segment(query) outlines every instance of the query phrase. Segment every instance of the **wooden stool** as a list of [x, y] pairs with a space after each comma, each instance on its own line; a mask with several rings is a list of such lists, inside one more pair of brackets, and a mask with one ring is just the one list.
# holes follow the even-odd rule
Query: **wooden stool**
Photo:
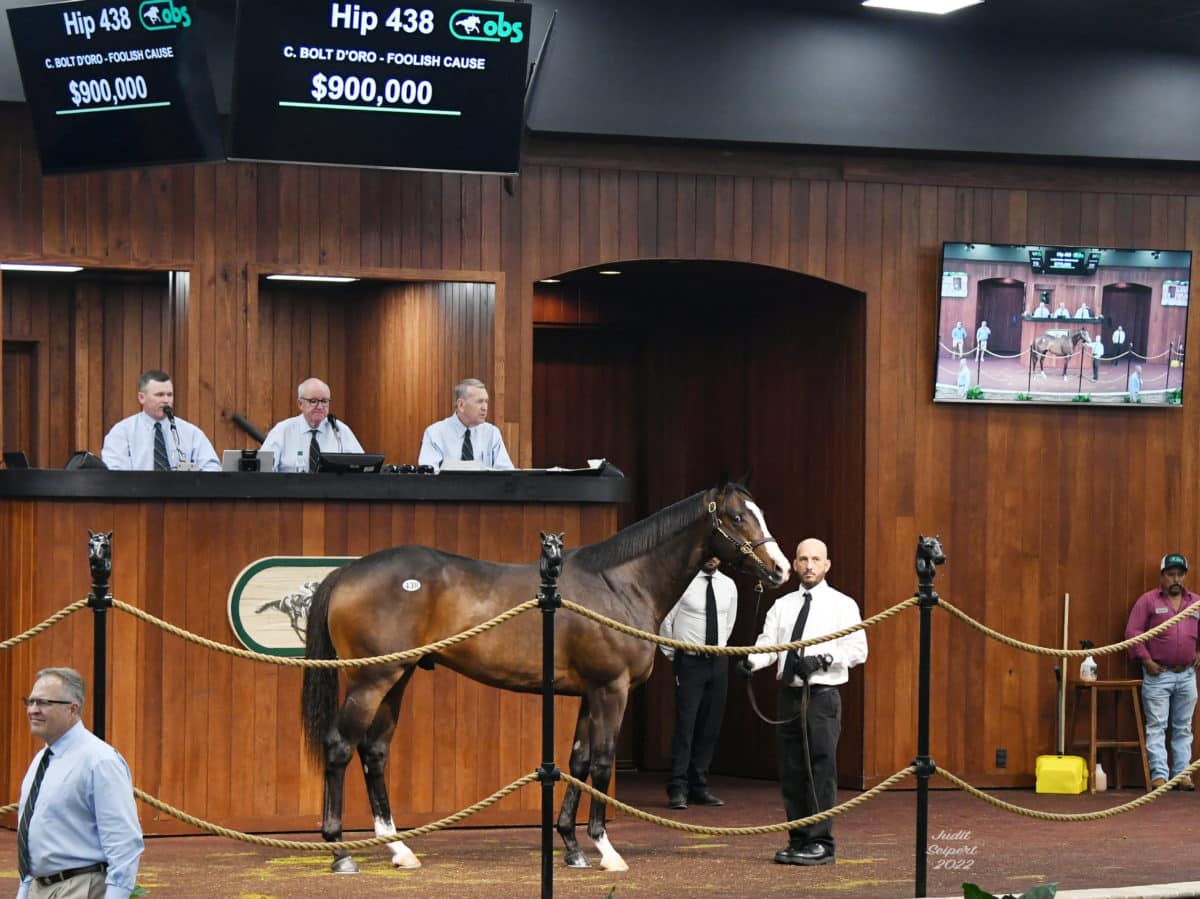
[[[1117, 680], [1077, 681], [1074, 685], [1074, 707], [1071, 719], [1071, 748], [1088, 746], [1089, 791], [1095, 793], [1095, 771], [1098, 751], [1109, 749], [1113, 750], [1112, 785], [1121, 789], [1119, 757], [1120, 752], [1140, 752], [1145, 787], [1149, 790], [1150, 776], [1145, 741], [1145, 734], [1140, 703], [1141, 679]], [[1098, 694], [1104, 691], [1114, 692], [1113, 722], [1116, 727], [1121, 695], [1127, 696], [1132, 709], [1136, 730], [1136, 740], [1119, 740], [1113, 732], [1112, 738], [1101, 738], [1097, 732], [1097, 716]], [[1081, 693], [1086, 693], [1089, 704], [1090, 727], [1086, 741], [1075, 739], [1075, 729], [1080, 706]]]

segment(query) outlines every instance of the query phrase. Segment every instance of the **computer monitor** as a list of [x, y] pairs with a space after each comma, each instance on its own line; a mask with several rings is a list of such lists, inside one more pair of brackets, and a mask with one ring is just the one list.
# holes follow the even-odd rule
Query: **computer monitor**
[[384, 455], [380, 453], [330, 453], [322, 452], [320, 456], [317, 469], [318, 473], [328, 472], [341, 473], [376, 473], [381, 470], [384, 460]]

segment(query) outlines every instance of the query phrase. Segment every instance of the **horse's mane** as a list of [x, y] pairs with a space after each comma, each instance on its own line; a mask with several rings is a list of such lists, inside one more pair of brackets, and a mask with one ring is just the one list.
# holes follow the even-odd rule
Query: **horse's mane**
[[705, 511], [700, 499], [707, 491], [700, 491], [628, 526], [606, 540], [579, 548], [574, 556], [573, 564], [590, 572], [598, 572], [641, 556], [661, 544], [664, 540], [693, 525]]

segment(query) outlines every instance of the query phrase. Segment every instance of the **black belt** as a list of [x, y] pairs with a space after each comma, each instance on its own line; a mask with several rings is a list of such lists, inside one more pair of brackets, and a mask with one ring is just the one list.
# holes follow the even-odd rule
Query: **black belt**
[[[810, 693], [816, 693], [831, 690], [837, 690], [840, 685], [818, 684], [808, 684]], [[804, 689], [804, 684], [797, 686], [783, 685], [785, 689], [800, 691]]]
[[1160, 663], [1157, 663], [1161, 669], [1174, 673], [1183, 673], [1192, 669], [1193, 665], [1168, 665]]
[[108, 866], [107, 862], [98, 862], [90, 865], [66, 870], [54, 874], [43, 876], [38, 876], [34, 878], [41, 886], [47, 887], [74, 877], [81, 875], [107, 871]]

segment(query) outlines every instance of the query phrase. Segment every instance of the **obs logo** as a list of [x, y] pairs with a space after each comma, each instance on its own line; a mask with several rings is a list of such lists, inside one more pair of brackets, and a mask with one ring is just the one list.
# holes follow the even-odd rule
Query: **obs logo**
[[509, 22], [502, 11], [460, 9], [451, 15], [449, 23], [450, 32], [456, 39], [473, 41], [498, 42], [505, 40], [518, 45], [524, 39], [522, 22]]
[[175, 7], [174, 0], [143, 0], [139, 7], [139, 16], [143, 28], [149, 31], [171, 29], [178, 27], [189, 28], [193, 22], [186, 6]]

